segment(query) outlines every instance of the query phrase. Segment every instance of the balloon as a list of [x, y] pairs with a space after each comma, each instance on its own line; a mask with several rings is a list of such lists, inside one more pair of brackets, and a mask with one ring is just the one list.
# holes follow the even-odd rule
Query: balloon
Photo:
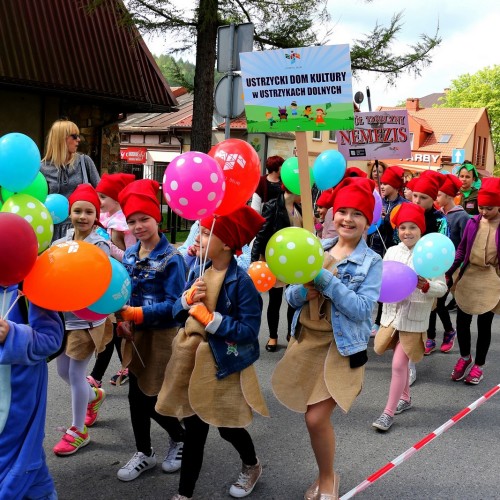
[[168, 166], [163, 177], [163, 191], [166, 201], [175, 213], [184, 218], [194, 220], [211, 215], [221, 205], [225, 189], [224, 174], [216, 161], [206, 154], [194, 151], [179, 154]]
[[103, 319], [107, 317], [109, 315], [105, 314], [101, 314], [94, 312], [87, 308], [83, 308], [81, 309], [73, 312], [74, 315], [83, 320], [92, 322], [93, 321], [98, 321]]
[[214, 211], [218, 215], [226, 215], [246, 204], [255, 191], [258, 185], [260, 177], [260, 160], [258, 154], [252, 146], [243, 140], [237, 139], [227, 139], [212, 147], [208, 154], [217, 161], [223, 172], [226, 181], [225, 191], [221, 205]]
[[53, 222], [49, 212], [45, 206], [38, 199], [26, 194], [14, 194], [4, 204], [2, 208], [2, 212], [8, 212], [17, 214], [24, 218], [31, 226], [34, 230], [38, 241], [38, 252], [39, 254], [49, 247], [53, 236]]
[[336, 150], [324, 150], [316, 159], [312, 168], [315, 183], [320, 190], [323, 190], [331, 188], [337, 185], [342, 179], [346, 170], [346, 160], [340, 152]]
[[41, 157], [37, 146], [33, 140], [24, 134], [18, 133], [9, 133], [0, 138], [0, 185], [5, 188], [13, 192], [20, 192], [32, 184], [40, 170], [40, 165]]
[[276, 281], [276, 277], [272, 273], [267, 263], [263, 261], [257, 261], [251, 263], [248, 269], [248, 273], [250, 276], [256, 288], [259, 292], [263, 292], [267, 291], [275, 285]]
[[121, 309], [126, 304], [130, 297], [131, 291], [131, 281], [128, 273], [124, 266], [118, 261], [110, 256], [109, 258], [112, 269], [111, 281], [107, 289], [102, 297], [88, 307], [89, 311], [100, 314], [108, 315]]
[[308, 282], [315, 278], [319, 273], [322, 268], [323, 262], [323, 249], [320, 240], [310, 232], [305, 229], [297, 227], [289, 227], [276, 232], [270, 239], [266, 247], [265, 255], [267, 264], [277, 279], [289, 284], [300, 284]]
[[54, 224], [58, 224], [66, 220], [69, 214], [69, 203], [68, 199], [64, 196], [60, 194], [49, 194], [44, 203], [50, 214], [52, 218]]
[[390, 219], [390, 223], [393, 229], [397, 228], [396, 227], [394, 220], [402, 205], [403, 204], [400, 204], [398, 205], [392, 209], [389, 219]]
[[455, 205], [461, 205], [462, 200], [462, 196], [463, 195], [459, 194], [458, 195], [454, 197], [454, 201]]
[[109, 258], [104, 251], [92, 244], [82, 241], [68, 241], [51, 247], [40, 255], [32, 269], [24, 281], [23, 291], [30, 301], [43, 308], [59, 311], [76, 311], [87, 307], [101, 297], [107, 289], [111, 280], [112, 270]]
[[372, 224], [371, 225], [368, 229], [367, 231], [367, 235], [369, 235], [373, 234], [382, 223], [383, 221], [383, 219], [379, 219], [379, 220]]
[[379, 220], [381, 218], [382, 210], [382, 199], [377, 189], [374, 189], [373, 192], [374, 200], [375, 198], [375, 203], [373, 213], [372, 224]]
[[[47, 197], [48, 191], [48, 187], [47, 182], [45, 178], [40, 171], [36, 176], [34, 181], [27, 187], [20, 192], [22, 194], [27, 194], [35, 198], [44, 203]], [[11, 197], [14, 193], [2, 187], [1, 190], [1, 196], [4, 201]]]
[[379, 302], [389, 303], [402, 301], [410, 295], [416, 288], [418, 281], [418, 277], [415, 271], [408, 266], [400, 262], [394, 261], [387, 261], [383, 260], [383, 265], [382, 280], [379, 298]]
[[[280, 171], [280, 175], [283, 183], [286, 188], [291, 192], [297, 195], [300, 195], [300, 189], [299, 166], [297, 157], [290, 157], [283, 163]], [[310, 180], [311, 185], [314, 183], [313, 170], [309, 168]]]
[[454, 261], [455, 257], [455, 248], [452, 241], [445, 235], [438, 233], [429, 233], [421, 238], [415, 245], [413, 253], [413, 263], [416, 273], [425, 278], [429, 279], [437, 277], [445, 273], [450, 268]]
[[30, 271], [36, 262], [38, 251], [38, 243], [33, 229], [28, 222], [18, 215], [10, 213], [0, 213], [0, 286], [9, 286], [21, 282]]

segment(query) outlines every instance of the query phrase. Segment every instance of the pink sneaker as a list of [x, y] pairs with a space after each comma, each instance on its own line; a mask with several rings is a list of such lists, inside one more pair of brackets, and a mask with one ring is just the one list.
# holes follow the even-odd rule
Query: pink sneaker
[[451, 375], [451, 379], [455, 381], [460, 381], [465, 377], [467, 372], [469, 368], [473, 362], [472, 358], [470, 357], [466, 360], [461, 357], [457, 362], [455, 366]]
[[456, 332], [457, 331], [453, 330], [445, 333], [443, 339], [442, 346], [441, 344], [440, 350], [441, 352], [446, 353], [450, 351], [453, 348], [456, 336]]
[[75, 426], [73, 426], [67, 429], [61, 440], [54, 446], [53, 450], [56, 455], [63, 456], [70, 455], [74, 453], [79, 449], [85, 446], [90, 442], [90, 439], [86, 426], [83, 433], [79, 432]]
[[85, 425], [88, 427], [92, 426], [96, 422], [98, 415], [98, 411], [102, 403], [106, 396], [105, 391], [101, 388], [94, 388], [97, 398], [89, 403], [88, 403], [86, 416], [85, 419]]
[[479, 383], [483, 378], [483, 372], [482, 368], [478, 365], [476, 364], [475, 363], [467, 376], [464, 381], [465, 383], [475, 385], [479, 384]]
[[435, 340], [431, 339], [427, 339], [425, 345], [424, 355], [430, 355], [436, 348], [436, 344]]

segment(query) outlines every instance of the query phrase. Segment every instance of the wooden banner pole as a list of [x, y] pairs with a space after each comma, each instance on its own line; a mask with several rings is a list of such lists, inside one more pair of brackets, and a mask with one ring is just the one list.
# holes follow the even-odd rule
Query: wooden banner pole
[[[299, 177], [301, 197], [302, 216], [303, 222], [303, 228], [314, 234], [314, 218], [312, 197], [310, 179], [308, 160], [308, 154], [306, 132], [302, 131], [295, 131], [297, 152], [299, 168]], [[309, 302], [310, 306], [310, 319], [315, 321], [319, 320], [319, 308], [317, 299], [314, 299]]]

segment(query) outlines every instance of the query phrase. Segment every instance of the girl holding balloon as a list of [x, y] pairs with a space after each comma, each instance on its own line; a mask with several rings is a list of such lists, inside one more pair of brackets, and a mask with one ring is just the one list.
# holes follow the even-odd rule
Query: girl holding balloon
[[[423, 358], [429, 316], [435, 298], [443, 296], [447, 290], [444, 275], [430, 280], [418, 276], [415, 290], [408, 296], [395, 302], [395, 296], [384, 300], [380, 327], [374, 341], [374, 349], [377, 354], [382, 354], [389, 349], [393, 349], [392, 374], [388, 399], [384, 411], [372, 425], [380, 431], [387, 431], [392, 426], [395, 414], [399, 414], [411, 408], [409, 361], [416, 363]], [[413, 249], [426, 230], [424, 209], [414, 203], [403, 203], [392, 219], [397, 228], [400, 243], [388, 249], [383, 260], [401, 262], [413, 270]]]
[[[107, 343], [111, 342], [112, 334], [111, 328], [107, 328], [106, 318], [94, 321], [87, 321], [70, 312], [64, 313], [67, 340], [65, 350], [57, 358], [57, 368], [59, 376], [70, 385], [72, 401], [72, 424], [52, 450], [59, 456], [71, 455], [90, 442], [88, 427], [94, 424], [97, 418], [99, 409], [106, 395], [103, 389], [90, 387], [86, 379], [87, 367], [93, 354], [103, 351]], [[70, 211], [70, 217], [73, 228], [69, 229], [65, 237], [55, 241], [52, 245], [56, 245], [69, 241], [83, 241], [98, 246], [109, 256], [109, 243], [95, 231], [100, 216], [100, 201], [95, 189], [89, 184], [80, 184], [69, 197]]]
[[[319, 471], [318, 477], [306, 492], [304, 498], [308, 500], [327, 499], [338, 499], [339, 477], [334, 471], [335, 443], [335, 434], [331, 424], [331, 415], [336, 406], [347, 412], [362, 389], [370, 330], [372, 310], [379, 295], [382, 273], [382, 262], [380, 257], [367, 246], [362, 236], [372, 222], [375, 203], [373, 192], [375, 186], [373, 181], [361, 178], [346, 178], [337, 187], [333, 202], [334, 220], [338, 233], [338, 238], [322, 240], [324, 250], [323, 267], [312, 282], [301, 285], [290, 285], [286, 290], [287, 301], [296, 310], [292, 325], [292, 337], [285, 354], [273, 373], [272, 384], [274, 394], [283, 405], [294, 411], [305, 414], [305, 419]], [[310, 302], [314, 297], [319, 299], [320, 320], [311, 319]]]

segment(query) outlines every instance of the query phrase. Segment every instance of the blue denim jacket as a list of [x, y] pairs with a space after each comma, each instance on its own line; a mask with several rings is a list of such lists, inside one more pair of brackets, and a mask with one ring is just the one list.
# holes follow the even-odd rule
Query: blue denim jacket
[[[237, 265], [237, 260], [233, 258], [226, 273], [219, 295], [215, 311], [216, 319], [213, 323], [217, 325], [213, 330], [207, 325], [208, 340], [217, 368], [217, 378], [221, 379], [233, 373], [238, 372], [251, 365], [258, 359], [260, 354], [258, 339], [263, 305], [261, 297], [248, 274]], [[175, 319], [181, 322], [185, 322], [188, 316], [188, 311], [183, 308], [182, 298], [179, 298], [174, 305], [173, 312]], [[193, 273], [186, 289], [190, 288], [200, 273], [198, 267]]]
[[148, 257], [140, 259], [139, 255], [140, 241], [128, 248], [125, 252], [122, 263], [130, 275], [132, 283], [132, 291], [130, 301], [130, 306], [143, 307], [144, 321], [138, 328], [170, 328], [179, 324], [173, 319], [172, 308], [173, 304], [183, 292], [186, 280], [186, 266], [182, 255], [168, 241], [162, 233], [160, 240]]
[[[382, 277], [382, 260], [380, 256], [368, 247], [365, 241], [361, 239], [353, 253], [337, 265], [338, 275], [334, 276], [330, 271], [323, 269], [315, 280], [315, 288], [331, 300], [332, 308], [331, 313], [333, 332], [338, 349], [341, 355], [346, 356], [365, 350], [370, 337], [372, 309], [379, 296]], [[292, 335], [294, 334], [301, 309], [305, 302], [303, 285], [291, 285], [285, 291], [287, 300], [292, 307], [297, 308], [292, 323]], [[328, 250], [337, 243], [338, 238], [322, 240], [324, 251]]]

